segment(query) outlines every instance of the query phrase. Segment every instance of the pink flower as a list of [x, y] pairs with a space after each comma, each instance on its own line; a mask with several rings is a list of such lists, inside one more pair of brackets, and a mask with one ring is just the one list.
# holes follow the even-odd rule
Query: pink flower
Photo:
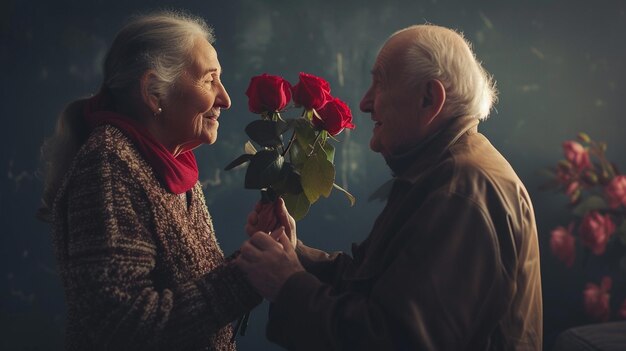
[[619, 311], [619, 314], [621, 318], [626, 319], [626, 299], [625, 299], [622, 304]]
[[584, 245], [590, 248], [593, 254], [600, 255], [604, 253], [606, 248], [607, 243], [610, 237], [614, 232], [616, 227], [608, 214], [603, 217], [598, 211], [590, 211], [584, 216], [579, 229], [581, 240]]
[[567, 186], [566, 190], [566, 194], [569, 196], [571, 196], [579, 187], [579, 183], [576, 181], [574, 181]]
[[613, 178], [610, 183], [606, 186], [605, 190], [605, 194], [609, 204], [610, 208], [616, 208], [622, 205], [626, 207], [626, 175], [620, 175]]
[[567, 267], [572, 267], [575, 259], [575, 239], [573, 235], [572, 236], [573, 223], [571, 223], [568, 228], [560, 226], [551, 231], [550, 247], [552, 252], [560, 261], [564, 262]]
[[558, 183], [564, 185], [570, 183], [572, 176], [569, 168], [562, 165], [559, 165], [556, 172], [556, 179]]
[[565, 191], [566, 195], [570, 197], [570, 203], [576, 203], [580, 196], [580, 186], [579, 182], [575, 181], [568, 185]]
[[579, 143], [575, 141], [565, 141], [562, 145], [565, 157], [575, 168], [579, 171], [589, 168], [591, 168], [591, 164], [589, 155], [588, 150]]
[[604, 322], [608, 321], [610, 314], [610, 306], [609, 308], [610, 297], [609, 290], [611, 289], [612, 281], [610, 277], [606, 276], [602, 278], [601, 285], [599, 286], [593, 283], [587, 283], [585, 290], [583, 291], [584, 307], [586, 314], [595, 320]]

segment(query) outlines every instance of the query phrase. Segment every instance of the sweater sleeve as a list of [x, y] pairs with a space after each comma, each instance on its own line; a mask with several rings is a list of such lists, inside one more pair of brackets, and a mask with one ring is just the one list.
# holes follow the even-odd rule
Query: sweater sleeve
[[149, 215], [145, 209], [145, 195], [129, 176], [120, 176], [128, 171], [129, 166], [114, 153], [106, 154], [91, 152], [79, 161], [67, 188], [67, 232], [64, 242], [66, 252], [63, 267], [68, 296], [69, 309], [84, 332], [80, 337], [97, 349], [124, 350], [165, 349], [193, 349], [208, 346], [218, 330], [259, 303], [261, 299], [247, 283], [242, 273], [228, 260], [201, 278], [175, 287], [157, 285], [153, 276], [158, 259], [157, 247], [149, 228]]
[[364, 281], [353, 281], [349, 289], [338, 290], [307, 272], [295, 273], [283, 286], [272, 308], [267, 330], [267, 338], [289, 349], [306, 350], [391, 350], [433, 350], [472, 349], [472, 338], [478, 333], [477, 326], [487, 324], [493, 328], [510, 301], [511, 286], [499, 258], [498, 247], [490, 217], [468, 199], [456, 195], [442, 196], [428, 201], [412, 217], [400, 231], [410, 231], [412, 235], [400, 235], [408, 239], [389, 266], [379, 275]]

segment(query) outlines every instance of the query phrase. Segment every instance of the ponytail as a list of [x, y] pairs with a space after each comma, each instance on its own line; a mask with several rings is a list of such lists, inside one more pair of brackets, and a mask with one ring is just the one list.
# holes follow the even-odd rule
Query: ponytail
[[51, 221], [50, 214], [55, 197], [61, 185], [64, 176], [69, 168], [72, 161], [79, 149], [89, 136], [89, 129], [85, 120], [83, 111], [85, 104], [88, 99], [79, 99], [68, 104], [58, 117], [56, 127], [55, 133], [44, 141], [41, 150], [41, 156], [43, 171], [45, 175], [44, 188], [42, 199], [42, 206], [39, 210], [37, 215], [39, 219], [46, 221]]

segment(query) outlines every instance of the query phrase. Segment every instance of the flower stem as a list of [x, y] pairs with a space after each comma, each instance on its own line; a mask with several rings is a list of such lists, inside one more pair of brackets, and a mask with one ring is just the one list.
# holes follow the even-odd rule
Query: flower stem
[[288, 143], [286, 148], [284, 150], [282, 154], [283, 158], [286, 155], [295, 139], [296, 135], [296, 131], [294, 130], [290, 139]]
[[307, 159], [309, 157], [311, 157], [315, 150], [315, 146], [318, 142], [323, 132], [321, 130], [317, 135], [313, 143], [312, 144], [312, 148], [311, 152], [307, 155]]

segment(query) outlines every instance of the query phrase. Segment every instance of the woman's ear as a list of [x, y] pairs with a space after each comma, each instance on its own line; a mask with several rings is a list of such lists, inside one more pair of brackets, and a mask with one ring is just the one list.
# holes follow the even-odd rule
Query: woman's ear
[[160, 113], [161, 104], [160, 99], [154, 92], [154, 86], [157, 80], [157, 76], [153, 70], [147, 70], [142, 76], [140, 80], [140, 92], [142, 100], [150, 110], [155, 115]]

